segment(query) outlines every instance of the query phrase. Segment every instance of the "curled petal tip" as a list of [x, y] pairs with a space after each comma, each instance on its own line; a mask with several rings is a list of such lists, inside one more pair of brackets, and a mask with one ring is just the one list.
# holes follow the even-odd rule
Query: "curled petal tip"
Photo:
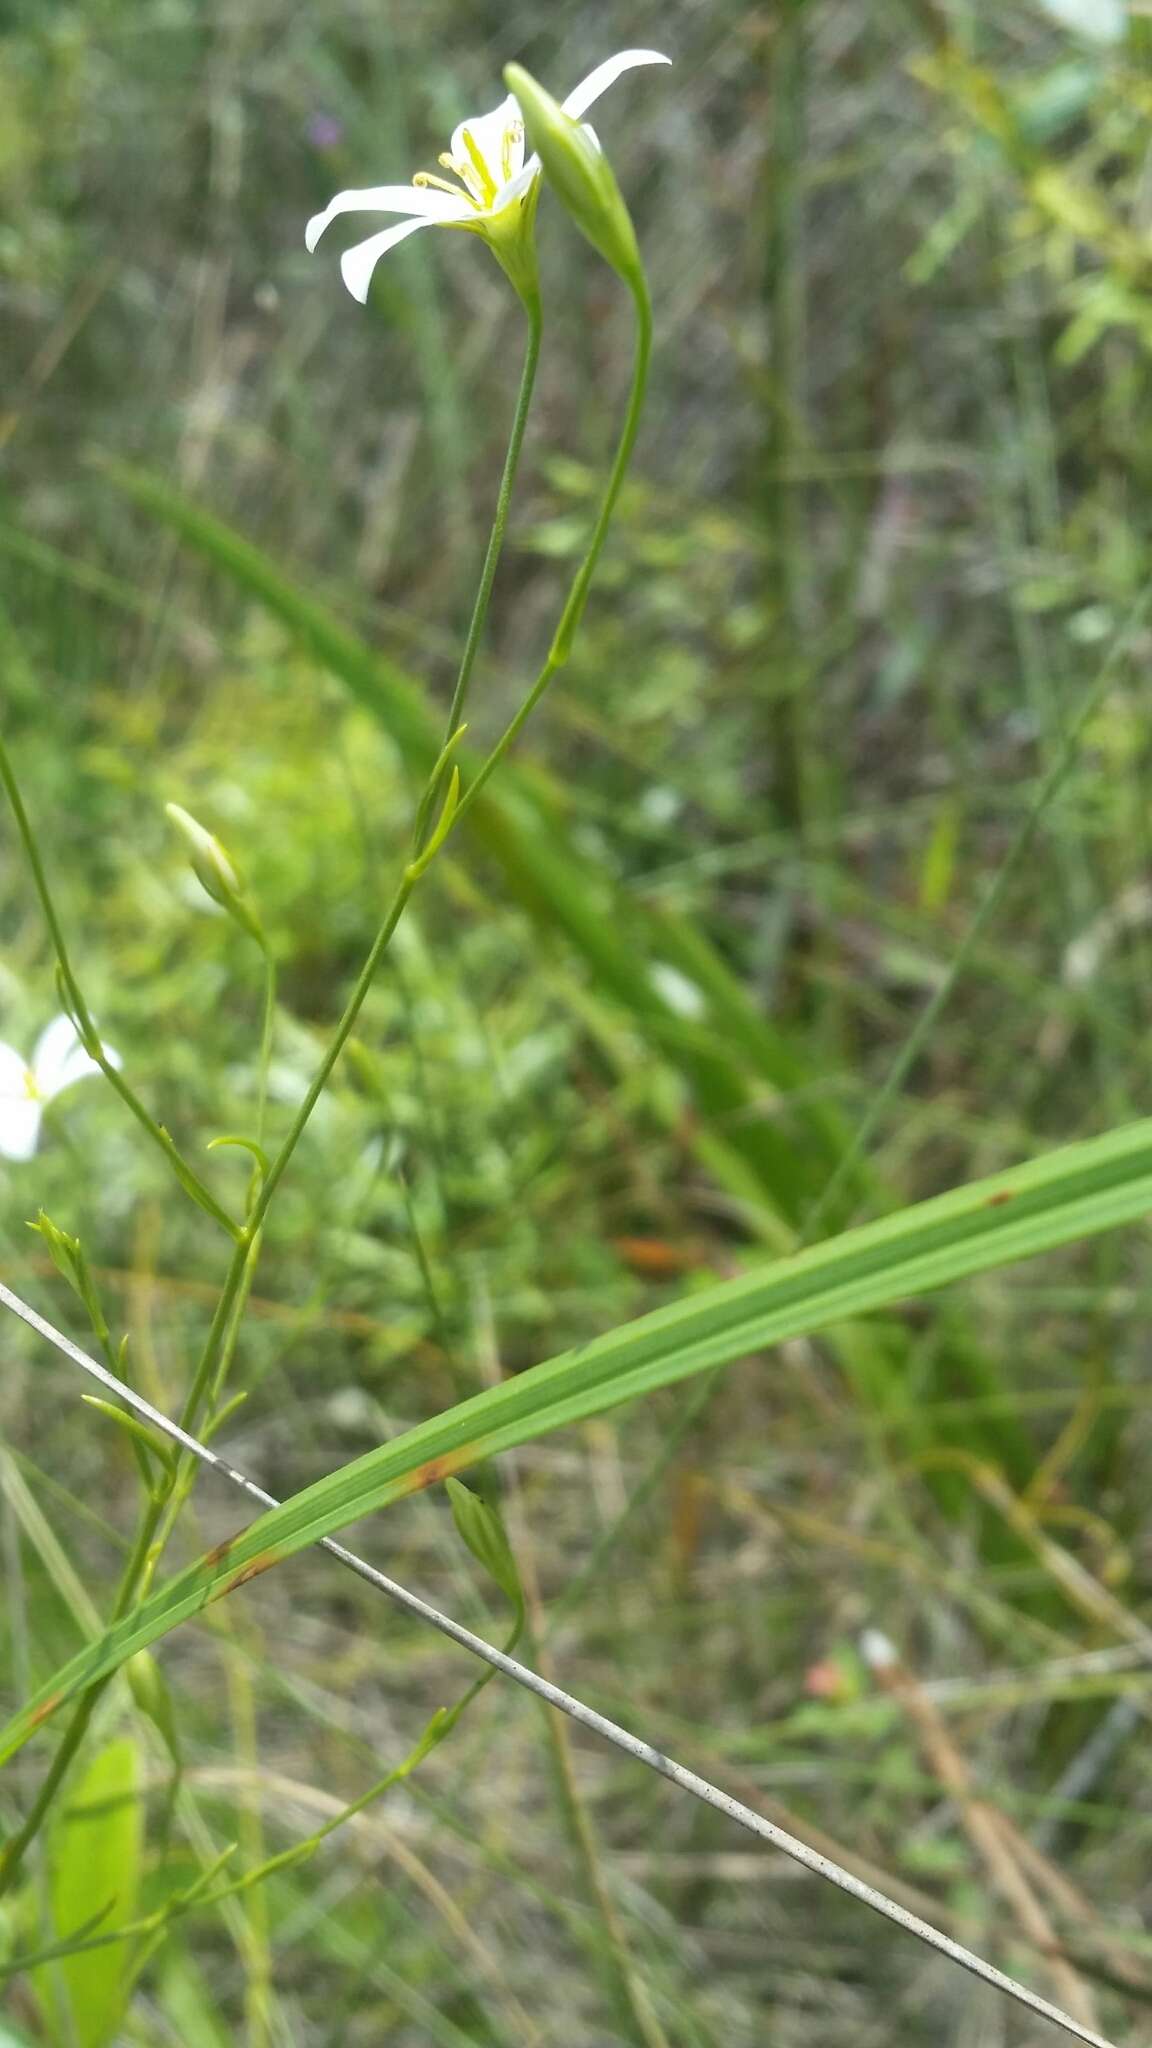
[[428, 217], [405, 220], [344, 252], [340, 260], [342, 277], [349, 292], [359, 303], [366, 304], [373, 273], [378, 262], [385, 253], [414, 233], [433, 224]]
[[346, 252], [341, 256], [340, 263], [342, 277], [349, 292], [358, 303], [365, 305], [367, 301], [372, 271], [362, 260], [349, 263], [349, 257], [359, 258], [359, 250]]

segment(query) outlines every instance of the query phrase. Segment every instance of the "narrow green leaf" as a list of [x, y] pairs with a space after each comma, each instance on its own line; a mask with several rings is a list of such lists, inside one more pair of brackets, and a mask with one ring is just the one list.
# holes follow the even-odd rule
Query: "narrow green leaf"
[[262, 1179], [266, 1179], [269, 1169], [269, 1158], [263, 1147], [256, 1140], [237, 1134], [223, 1134], [208, 1141], [205, 1150], [212, 1151], [227, 1148], [241, 1149], [249, 1153], [256, 1164]]
[[676, 1302], [469, 1398], [303, 1490], [158, 1589], [149, 1600], [81, 1651], [0, 1732], [1, 1763], [61, 1706], [172, 1628], [314, 1541], [395, 1500], [491, 1456], [562, 1426], [585, 1420], [621, 1403], [800, 1335], [810, 1334], [972, 1275], [1140, 1218], [1152, 1208], [1152, 1123], [1151, 1118], [1051, 1153], [1020, 1167], [924, 1202]]
[[171, 1445], [128, 1411], [98, 1396], [85, 1393], [81, 1397], [85, 1404], [96, 1410], [110, 1420], [126, 1435], [157, 1459], [165, 1469], [171, 1470], [174, 1463], [174, 1455]]

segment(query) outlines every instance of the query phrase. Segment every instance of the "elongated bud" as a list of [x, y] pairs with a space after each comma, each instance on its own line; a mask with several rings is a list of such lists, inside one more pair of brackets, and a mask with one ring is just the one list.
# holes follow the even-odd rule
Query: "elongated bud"
[[108, 1340], [109, 1328], [80, 1241], [55, 1224], [41, 1208], [36, 1219], [27, 1226], [41, 1236], [57, 1270], [74, 1290], [84, 1304], [97, 1339], [102, 1343]]
[[528, 141], [540, 159], [545, 175], [578, 227], [609, 264], [630, 284], [643, 272], [632, 221], [608, 161], [588, 128], [575, 121], [521, 66], [508, 65], [503, 75], [523, 114]]
[[246, 899], [244, 884], [235, 866], [216, 837], [202, 826], [180, 804], [168, 803], [165, 807], [167, 814], [185, 841], [193, 871], [207, 894], [217, 903], [251, 936], [263, 945], [263, 935], [258, 920]]
[[501, 1521], [492, 1508], [477, 1495], [453, 1478], [447, 1478], [446, 1485], [457, 1531], [475, 1558], [490, 1575], [512, 1605], [518, 1609], [523, 1598], [517, 1566]]

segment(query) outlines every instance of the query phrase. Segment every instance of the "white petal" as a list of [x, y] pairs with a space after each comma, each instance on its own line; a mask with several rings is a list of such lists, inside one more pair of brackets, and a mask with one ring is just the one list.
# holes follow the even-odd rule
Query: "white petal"
[[8, 1044], [0, 1043], [0, 1104], [13, 1097], [27, 1097], [27, 1064], [19, 1052]]
[[26, 1161], [35, 1152], [41, 1116], [41, 1106], [28, 1095], [28, 1075], [25, 1061], [15, 1049], [5, 1044], [0, 1044], [0, 1156]]
[[601, 63], [562, 103], [563, 111], [574, 119], [579, 119], [624, 72], [640, 66], [671, 63], [672, 59], [651, 50], [634, 49], [624, 51]]
[[[47, 1027], [38, 1041], [32, 1057], [32, 1072], [37, 1095], [43, 1102], [52, 1099], [81, 1079], [100, 1071], [97, 1062], [83, 1049], [72, 1021], [65, 1016], [59, 1016]], [[116, 1050], [106, 1046], [104, 1052], [110, 1063], [118, 1068], [123, 1064]]]
[[534, 154], [497, 194], [490, 207], [485, 209], [486, 213], [495, 214], [525, 194], [539, 174], [541, 169], [540, 158]]
[[0, 1097], [0, 1156], [17, 1161], [25, 1161], [31, 1158], [36, 1150], [42, 1114], [41, 1105], [24, 1095], [22, 1099]]
[[[340, 259], [343, 278], [350, 294], [362, 304], [366, 304], [372, 275], [377, 263], [387, 250], [401, 242], [412, 233], [436, 224], [431, 220], [419, 218], [405, 221], [355, 246], [344, 253]], [[475, 217], [475, 209], [465, 204], [460, 213], [452, 218]]]
[[459, 164], [471, 166], [471, 159], [464, 136], [467, 131], [487, 168], [494, 185], [499, 188], [505, 182], [504, 159], [504, 144], [509, 130], [516, 130], [515, 137], [510, 144], [509, 178], [521, 169], [524, 155], [523, 126], [518, 102], [510, 95], [489, 113], [471, 118], [459, 124], [453, 132], [450, 154]]
[[435, 220], [452, 220], [472, 210], [462, 193], [459, 200], [435, 187], [401, 185], [347, 190], [338, 193], [324, 210], [310, 219], [305, 230], [306, 247], [313, 252], [320, 237], [334, 218], [345, 212], [393, 212]]
[[[30, 1062], [37, 1091], [44, 1099], [49, 1099], [72, 1079], [94, 1067], [80, 1045], [75, 1025], [67, 1015], [60, 1014], [47, 1026], [38, 1039]], [[77, 1056], [84, 1064], [72, 1072]]]

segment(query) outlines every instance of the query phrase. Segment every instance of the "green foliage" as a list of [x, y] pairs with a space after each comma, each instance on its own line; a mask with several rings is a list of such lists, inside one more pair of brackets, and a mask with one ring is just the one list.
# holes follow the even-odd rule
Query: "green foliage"
[[[595, 117], [651, 269], [659, 344], [642, 440], [572, 659], [514, 753], [437, 849], [273, 1206], [245, 1314], [218, 1335], [231, 1380], [203, 1431], [284, 1497], [296, 1556], [112, 1674], [129, 1636], [112, 1621], [165, 1460], [87, 1411], [65, 1369], [7, 1328], [0, 1470], [2, 1721], [78, 1671], [110, 1679], [2, 1930], [7, 1953], [73, 1952], [4, 1981], [0, 2040], [65, 2042], [69, 1973], [91, 1967], [112, 2040], [302, 2041], [755, 2043], [857, 2042], [899, 2001], [904, 2038], [934, 2043], [970, 2022], [849, 1908], [764, 1879], [723, 1834], [580, 1745], [568, 1778], [502, 1684], [460, 1717], [460, 1662], [303, 1546], [402, 1490], [421, 1461], [532, 1440], [501, 1479], [538, 1640], [594, 1699], [745, 1796], [775, 1799], [1043, 1986], [1049, 1968], [1000, 1907], [966, 1819], [895, 1699], [878, 1695], [852, 1644], [879, 1625], [917, 1668], [990, 1807], [1079, 1888], [1077, 1910], [1047, 1902], [1103, 2026], [1123, 2039], [1147, 1984], [1130, 1913], [1145, 1876], [1141, 1537], [1149, 1471], [1140, 1242], [1119, 1229], [1147, 1205], [1147, 727], [1148, 23], [1090, 40], [1040, 4], [565, 9], [512, 24], [492, 7], [205, 13], [184, 0], [9, 7], [0, 26], [0, 270], [9, 382], [0, 419], [3, 720], [86, 1001], [154, 1131], [96, 1081], [48, 1104], [35, 1159], [2, 1163], [5, 1277], [114, 1360], [124, 1331], [134, 1383], [175, 1414], [194, 1380], [232, 1231], [241, 1233], [405, 863], [418, 794], [437, 756], [513, 399], [518, 312], [499, 273], [448, 236], [420, 238], [382, 263], [368, 313], [339, 297], [335, 253], [306, 257], [301, 223], [339, 185], [405, 178], [466, 109], [495, 102], [505, 61], [565, 79], [626, 42], [669, 44], [662, 109]], [[539, 218], [546, 328], [537, 398], [457, 760], [461, 797], [539, 663], [601, 493], [628, 345], [612, 284], [543, 195]], [[135, 1731], [139, 1934], [75, 1947], [98, 1902], [70, 1894], [87, 1779], [127, 1714]], [[71, 1002], [11, 838], [0, 875], [0, 1037], [19, 1050]], [[261, 1555], [212, 1483], [188, 1502], [143, 1612], [160, 1629]], [[367, 1526], [362, 1547], [454, 1612], [480, 1597], [436, 1486]], [[245, 925], [199, 888], [163, 816], [174, 793], [243, 856], [277, 993]], [[448, 1482], [457, 1530], [519, 1614], [519, 1576], [488, 1502]], [[3, 1775], [0, 1828], [10, 1838], [47, 1783], [61, 1717]], [[1009, 874], [1003, 867], [1073, 734], [1068, 770]]]

